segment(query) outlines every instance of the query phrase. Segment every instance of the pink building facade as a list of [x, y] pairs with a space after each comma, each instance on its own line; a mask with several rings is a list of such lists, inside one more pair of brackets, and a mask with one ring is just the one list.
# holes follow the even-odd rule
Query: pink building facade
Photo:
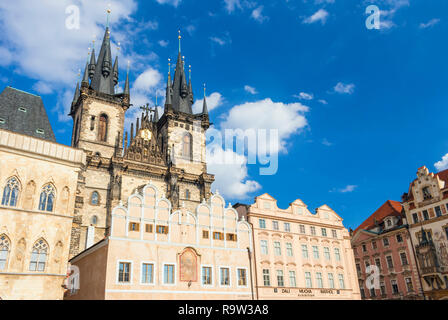
[[384, 204], [354, 231], [352, 241], [359, 284], [362, 298], [372, 300], [406, 300], [423, 299], [414, 252], [408, 230], [402, 215], [402, 205], [398, 202], [389, 200]]

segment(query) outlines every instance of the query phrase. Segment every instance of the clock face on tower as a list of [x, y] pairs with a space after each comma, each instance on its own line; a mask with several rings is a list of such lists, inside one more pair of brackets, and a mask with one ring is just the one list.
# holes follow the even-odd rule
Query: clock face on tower
[[145, 140], [146, 141], [147, 141], [151, 140], [152, 136], [152, 132], [148, 129], [143, 129], [145, 130], [142, 130], [140, 134], [141, 138]]

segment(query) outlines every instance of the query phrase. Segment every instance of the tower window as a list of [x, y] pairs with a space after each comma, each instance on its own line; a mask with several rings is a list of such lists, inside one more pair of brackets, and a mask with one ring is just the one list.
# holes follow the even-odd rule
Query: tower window
[[95, 190], [92, 194], [91, 199], [91, 205], [99, 205], [99, 193], [96, 191]]
[[431, 199], [432, 197], [429, 187], [425, 187], [422, 189], [424, 200], [426, 200]]
[[42, 211], [52, 212], [54, 207], [55, 197], [55, 190], [53, 186], [49, 184], [45, 186], [42, 190], [40, 197], [39, 206], [39, 210]]
[[192, 154], [192, 136], [188, 133], [184, 135], [183, 140], [182, 156], [186, 158], [190, 158], [191, 160]]
[[107, 115], [103, 114], [100, 117], [99, 121], [98, 136], [99, 141], [106, 142], [107, 140], [107, 133], [108, 119]]
[[190, 191], [191, 190], [187, 189], [186, 188], [185, 195], [186, 200], [190, 200], [191, 194], [190, 195]]

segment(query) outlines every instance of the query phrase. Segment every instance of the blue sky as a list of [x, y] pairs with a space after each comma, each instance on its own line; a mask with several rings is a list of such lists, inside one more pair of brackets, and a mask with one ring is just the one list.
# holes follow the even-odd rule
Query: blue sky
[[[0, 2], [0, 23], [4, 31], [0, 37], [0, 87], [10, 86], [42, 96], [59, 143], [70, 144], [72, 121], [67, 115], [76, 84], [78, 69], [83, 69], [92, 37], [96, 35], [96, 52], [103, 35], [107, 4], [111, 4], [111, 33], [115, 48], [120, 41], [120, 89], [123, 85], [127, 59], [131, 61], [132, 102], [136, 105], [154, 101], [155, 93], [164, 93], [168, 58], [175, 59], [177, 55], [177, 29], [182, 29], [182, 52], [188, 64], [192, 64], [193, 84], [196, 98], [202, 98], [202, 84], [206, 82], [211, 119], [217, 129], [242, 126], [242, 118], [247, 128], [279, 128], [282, 145], [279, 156], [279, 171], [273, 176], [259, 176], [259, 165], [246, 165], [244, 155], [240, 155], [241, 162], [229, 167], [210, 166], [217, 174], [217, 186], [228, 201], [250, 203], [255, 196], [267, 192], [277, 199], [280, 207], [285, 208], [298, 197], [312, 210], [326, 203], [345, 219], [345, 226], [355, 228], [387, 199], [399, 200], [414, 178], [418, 167], [426, 165], [432, 172], [448, 168], [448, 143], [446, 136], [448, 113], [448, 41], [448, 1], [386, 0], [371, 1], [349, 0], [221, 0], [211, 1], [189, 0], [57, 1], [53, 0]], [[375, 3], [381, 11], [381, 28], [369, 30], [365, 27], [366, 7]], [[80, 10], [80, 29], [67, 29], [65, 22], [68, 16], [65, 8], [75, 4]], [[127, 126], [137, 114], [136, 108], [128, 113]]]

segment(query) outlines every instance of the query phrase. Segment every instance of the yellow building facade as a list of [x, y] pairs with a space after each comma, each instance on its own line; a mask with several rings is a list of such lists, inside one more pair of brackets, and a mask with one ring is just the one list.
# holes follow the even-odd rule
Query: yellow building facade
[[351, 246], [349, 233], [342, 223], [342, 218], [326, 205], [318, 208], [316, 213], [312, 214], [301, 200], [296, 200], [286, 209], [277, 208], [277, 201], [267, 193], [256, 198], [254, 204], [250, 205], [238, 204], [234, 206], [239, 213], [240, 217], [244, 217], [251, 225], [253, 229], [253, 236], [256, 296], [260, 300], [360, 300], [360, 295], [355, 266], [353, 251]]

